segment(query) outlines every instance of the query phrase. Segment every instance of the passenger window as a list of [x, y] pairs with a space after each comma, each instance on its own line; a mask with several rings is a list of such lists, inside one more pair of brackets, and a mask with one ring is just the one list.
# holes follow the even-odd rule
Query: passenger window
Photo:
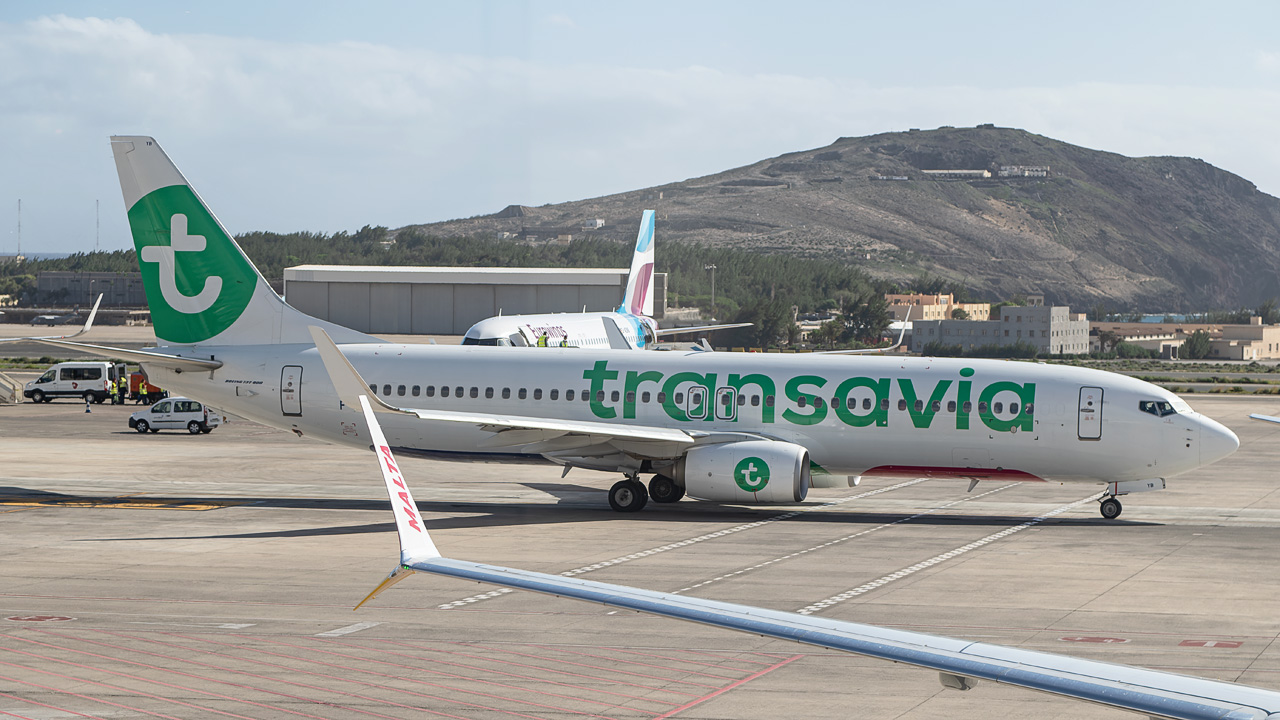
[[163, 402], [156, 405], [152, 407], [152, 412], [157, 413], [166, 413], [170, 412], [171, 403], [167, 402]]
[[806, 407], [807, 401], [806, 396], [803, 395], [798, 398], [797, 403], [798, 407], [802, 408]]
[[456, 386], [454, 389], [454, 395], [459, 398], [463, 397], [464, 393], [464, 388], [461, 386]]
[[426, 386], [426, 397], [435, 397], [435, 386]]
[[494, 387], [486, 387], [485, 391], [485, 395], [486, 399], [492, 399], [494, 396]]
[[765, 396], [765, 407], [775, 407], [775, 396], [769, 395], [771, 396]]
[[824, 408], [824, 402], [822, 398], [818, 397], [813, 397], [813, 403], [815, 408]]
[[898, 411], [907, 411], [907, 401], [904, 399], [899, 399], [898, 404]]
[[388, 384], [384, 384], [382, 387], [382, 394], [386, 396], [391, 396], [391, 386]]
[[518, 399], [523, 400], [527, 398], [527, 388], [520, 388], [518, 391]]
[[869, 410], [874, 406], [870, 398], [864, 398], [862, 404], [862, 408], [865, 410]]
[[1032, 403], [1028, 403], [1023, 406], [1023, 413], [1028, 416], [1032, 416], [1034, 411], [1034, 406]]
[[470, 398], [474, 399], [478, 397], [478, 388], [474, 386], [470, 388]]
[[568, 401], [573, 401], [575, 398], [575, 390], [571, 389], [566, 391], [565, 398]]
[[586, 402], [590, 400], [590, 395], [588, 390], [583, 390], [580, 394], [582, 401]]
[[604, 402], [605, 398], [605, 391], [601, 390], [596, 392], [596, 402]]
[[947, 405], [947, 412], [952, 413], [956, 412], [957, 405], [955, 401], [949, 401]]
[[535, 388], [533, 392], [533, 400], [542, 400], [542, 388]]
[[881, 409], [886, 411], [890, 409], [890, 403], [889, 399], [885, 398], [880, 402]]
[[756, 395], [751, 395], [751, 407], [758, 407], [760, 403], [760, 396]]
[[421, 390], [420, 386], [414, 385], [411, 389], [411, 394], [414, 398], [420, 396], [420, 390]]
[[674, 402], [678, 405], [682, 405], [684, 402], [684, 394], [681, 392], [676, 392], [675, 395]]
[[657, 402], [660, 404], [666, 404], [667, 396], [665, 392], [658, 392], [656, 396]]
[[931, 408], [932, 412], [936, 413], [941, 411], [941, 401], [933, 401], [931, 404]]
[[445, 398], [450, 397], [450, 388], [447, 386], [441, 386], [441, 397]]
[[651, 400], [651, 393], [648, 391], [646, 391], [641, 394], [641, 402], [648, 404]]
[[1003, 411], [1003, 402], [994, 402], [994, 414], [1001, 414]]
[[923, 411], [924, 406], [924, 402], [921, 400], [916, 400], [914, 404], [914, 410], [918, 413]]
[[620, 395], [619, 391], [615, 390], [610, 393], [610, 398], [612, 402], [618, 402]]
[[628, 391], [626, 394], [626, 403], [635, 403], [635, 391]]
[[559, 394], [559, 389], [552, 389], [549, 393], [549, 399], [553, 401], [558, 400]]
[[980, 414], [984, 414], [988, 412], [988, 404], [985, 402], [979, 402], [978, 407]]
[[1009, 403], [1009, 410], [1010, 414], [1014, 414], [1016, 415], [1019, 411], [1019, 403]]
[[745, 406], [747, 402], [747, 396], [743, 395], [737, 395], [737, 405], [740, 407]]
[[[831, 406], [837, 409], [842, 405], [839, 397], [833, 397], [831, 401]], [[853, 403], [851, 403], [851, 406], [856, 406], [856, 401]]]
[[397, 388], [397, 395], [402, 396], [406, 395], [407, 389], [405, 385], [399, 385]]
[[965, 401], [962, 406], [963, 413], [970, 413], [972, 410], [972, 401]]
[[505, 386], [502, 390], [501, 395], [502, 399], [509, 399], [511, 395], [511, 391], [510, 388], [505, 388]]
[[376, 384], [371, 384], [370, 383], [369, 388], [372, 393], [376, 395], [377, 393], [377, 388]]

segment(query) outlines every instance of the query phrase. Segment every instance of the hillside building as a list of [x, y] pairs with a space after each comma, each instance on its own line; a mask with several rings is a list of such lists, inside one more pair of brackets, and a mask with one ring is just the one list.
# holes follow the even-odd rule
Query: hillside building
[[924, 320], [938, 320], [951, 319], [953, 311], [960, 308], [965, 311], [971, 320], [987, 320], [990, 314], [990, 303], [956, 303], [952, 294], [885, 294], [885, 298], [894, 322], [906, 321], [909, 309], [911, 321]]
[[940, 169], [938, 170], [920, 170], [925, 177], [931, 179], [960, 179], [965, 180], [986, 179], [991, 177], [991, 172], [988, 170], [950, 169]]
[[1005, 306], [1000, 309], [999, 319], [983, 320], [951, 320], [913, 321], [911, 348], [913, 352], [924, 352], [925, 347], [933, 342], [970, 350], [986, 346], [1009, 346], [1021, 343], [1033, 346], [1043, 354], [1079, 354], [1089, 352], [1090, 327], [1084, 313], [1071, 313], [1068, 306]]

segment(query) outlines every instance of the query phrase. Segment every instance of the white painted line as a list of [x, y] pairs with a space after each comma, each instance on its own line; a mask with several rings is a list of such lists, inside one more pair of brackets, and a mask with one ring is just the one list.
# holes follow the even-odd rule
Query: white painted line
[[[925, 482], [928, 478], [920, 478], [869, 491], [784, 513], [759, 521], [745, 524], [627, 555], [560, 573], [563, 577], [571, 577], [668, 551], [685, 547], [706, 541], [757, 528], [798, 516], [804, 513], [838, 505]], [[511, 589], [503, 588], [439, 605], [438, 609], [454, 609], [511, 593]]]
[[1081, 505], [1098, 499], [1104, 493], [1096, 493], [1077, 501], [1065, 505], [1018, 525], [1007, 528], [1001, 531], [880, 578], [853, 589], [812, 604], [798, 610], [798, 614], [809, 615], [828, 608], [852, 598], [913, 574], [917, 572], [1014, 534]]
[[130, 624], [156, 625], [169, 626], [198, 627], [210, 627], [219, 629], [240, 630], [255, 626], [255, 623], [197, 623], [163, 622], [126, 621]]
[[357, 632], [371, 628], [383, 624], [380, 622], [362, 622], [314, 635], [317, 637], [336, 637]]
[[978, 499], [1014, 486], [1019, 483], [1009, 483], [994, 489], [937, 506], [908, 517], [867, 529], [802, 550], [798, 551], [697, 583], [675, 591], [671, 594], [679, 594], [791, 559], [836, 545], [880, 530], [902, 524], [965, 502]]

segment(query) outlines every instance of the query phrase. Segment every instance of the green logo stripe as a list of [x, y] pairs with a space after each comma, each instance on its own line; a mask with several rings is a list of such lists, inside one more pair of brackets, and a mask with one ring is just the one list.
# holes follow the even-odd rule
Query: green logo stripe
[[145, 289], [157, 337], [173, 343], [197, 343], [213, 337], [227, 329], [244, 311], [253, 295], [257, 280], [254, 270], [187, 185], [159, 188], [141, 199], [128, 212]]

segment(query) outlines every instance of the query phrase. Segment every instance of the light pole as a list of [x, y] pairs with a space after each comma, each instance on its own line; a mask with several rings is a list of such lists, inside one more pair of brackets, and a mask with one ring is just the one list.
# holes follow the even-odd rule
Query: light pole
[[711, 273], [711, 320], [715, 321], [715, 275], [716, 265], [714, 264], [704, 265], [704, 270], [709, 270]]

